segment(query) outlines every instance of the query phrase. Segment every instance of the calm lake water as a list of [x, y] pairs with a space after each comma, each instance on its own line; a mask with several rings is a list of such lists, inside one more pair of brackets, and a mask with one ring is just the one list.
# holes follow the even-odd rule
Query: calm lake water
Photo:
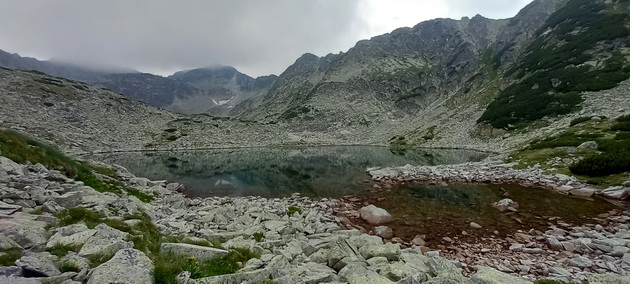
[[370, 167], [400, 166], [405, 164], [424, 165], [449, 164], [483, 160], [488, 154], [479, 152], [460, 150], [419, 150], [400, 152], [395, 152], [386, 147], [362, 146], [336, 146], [334, 147], [300, 148], [267, 148], [225, 149], [179, 152], [133, 153], [119, 153], [93, 156], [95, 159], [124, 166], [134, 174], [151, 179], [183, 183], [186, 188], [186, 195], [193, 197], [218, 196], [244, 196], [285, 197], [297, 192], [310, 197], [338, 197], [361, 192], [370, 187], [366, 170]]
[[[416, 235], [427, 235], [427, 242], [438, 244], [443, 236], [449, 236], [476, 241], [497, 231], [503, 236], [518, 229], [527, 230], [534, 228], [544, 230], [549, 224], [549, 217], [558, 217], [575, 225], [587, 222], [596, 215], [619, 207], [600, 199], [589, 201], [570, 197], [550, 190], [520, 187], [516, 185], [462, 184], [450, 184], [446, 186], [419, 184], [401, 184], [388, 189], [376, 189], [366, 173], [368, 167], [400, 166], [405, 164], [424, 165], [450, 164], [481, 160], [488, 155], [480, 152], [457, 150], [419, 150], [396, 153], [385, 147], [353, 146], [343, 147], [226, 149], [182, 152], [132, 153], [121, 153], [93, 156], [97, 160], [122, 165], [135, 174], [149, 179], [183, 183], [186, 188], [186, 194], [191, 197], [224, 196], [246, 196], [285, 197], [297, 192], [310, 197], [340, 197], [346, 195], [354, 195], [360, 199], [360, 203], [367, 202], [386, 209], [394, 216], [395, 221], [390, 224], [397, 236], [410, 240]], [[490, 205], [507, 196], [520, 204], [519, 212], [501, 213]], [[470, 230], [469, 222], [476, 222], [484, 227], [480, 230]], [[461, 234], [463, 230], [470, 232], [465, 236]]]

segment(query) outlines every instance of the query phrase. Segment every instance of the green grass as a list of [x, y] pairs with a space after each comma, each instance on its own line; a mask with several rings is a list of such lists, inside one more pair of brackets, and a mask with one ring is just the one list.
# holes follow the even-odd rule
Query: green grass
[[19, 259], [22, 255], [22, 250], [18, 248], [12, 248], [0, 253], [0, 266], [11, 266], [15, 265], [15, 261]]
[[153, 255], [152, 259], [155, 267], [154, 274], [154, 279], [156, 284], [166, 284], [177, 283], [176, 279], [177, 275], [183, 271], [190, 271], [192, 279], [235, 273], [240, 268], [240, 264], [245, 264], [250, 258], [259, 258], [260, 256], [247, 249], [231, 249], [227, 256], [204, 261], [200, 261], [193, 257], [181, 256], [173, 254], [163, 254]]
[[61, 211], [55, 214], [59, 221], [58, 225], [61, 227], [79, 223], [83, 223], [89, 228], [94, 228], [99, 224], [103, 223], [103, 218], [97, 213], [91, 210], [84, 208], [78, 207], [73, 208], [69, 208]]
[[80, 272], [81, 270], [79, 266], [75, 263], [71, 262], [66, 262], [62, 264], [57, 268], [63, 273], [68, 272]]
[[264, 234], [261, 232], [257, 232], [253, 234], [253, 239], [257, 242], [261, 242], [264, 238]]
[[296, 213], [302, 214], [302, 209], [294, 206], [289, 206], [286, 213], [287, 213], [288, 216], [291, 216]]
[[50, 252], [50, 253], [58, 257], [62, 257], [68, 254], [70, 251], [77, 252], [81, 249], [82, 245], [77, 246], [69, 245], [58, 244], [47, 250]]
[[[24, 163], [28, 161], [35, 164], [40, 163], [48, 168], [58, 170], [68, 177], [82, 182], [99, 192], [109, 192], [120, 195], [125, 191], [145, 202], [150, 202], [154, 197], [129, 187], [115, 179], [117, 175], [115, 170], [109, 168], [92, 166], [84, 162], [79, 162], [68, 157], [53, 147], [43, 144], [17, 132], [10, 130], [0, 130], [0, 154], [18, 163]], [[97, 177], [93, 172], [99, 173], [106, 176], [112, 177], [112, 179], [102, 180]]]
[[87, 258], [90, 262], [91, 269], [92, 268], [94, 268], [106, 262], [112, 258], [114, 257], [115, 253], [103, 253], [99, 254], [95, 254], [87, 256]]
[[145, 193], [137, 189], [129, 187], [126, 187], [126, 190], [129, 195], [137, 197], [140, 200], [146, 203], [148, 203], [154, 200], [155, 198], [155, 196], [150, 194]]
[[[622, 117], [612, 122], [604, 120], [596, 121], [592, 120], [583, 122], [570, 127], [556, 135], [530, 141], [529, 145], [511, 153], [509, 161], [516, 161], [520, 163], [515, 168], [522, 169], [539, 163], [544, 171], [555, 169], [555, 172], [576, 176], [580, 179], [600, 187], [619, 185], [630, 177], [630, 132], [618, 131], [611, 128], [615, 123], [622, 122], [628, 118]], [[577, 149], [575, 153], [571, 153], [556, 147], [574, 147], [586, 141], [595, 141], [598, 145], [598, 149]], [[582, 159], [572, 164], [566, 164], [553, 159], [557, 157], [564, 159], [569, 157]], [[552, 167], [555, 162], [559, 164]]]

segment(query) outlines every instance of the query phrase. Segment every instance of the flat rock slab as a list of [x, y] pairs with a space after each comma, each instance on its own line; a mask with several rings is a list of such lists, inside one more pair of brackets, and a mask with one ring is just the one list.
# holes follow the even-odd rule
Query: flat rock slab
[[153, 283], [153, 272], [154, 270], [152, 261], [142, 252], [138, 250], [129, 248], [120, 250], [115, 254], [113, 258], [92, 270], [91, 275], [87, 283], [90, 284], [110, 283], [125, 284], [138, 284]]
[[228, 253], [228, 251], [220, 249], [189, 244], [181, 243], [162, 243], [160, 251], [163, 254], [171, 253], [179, 255], [185, 255], [194, 257], [200, 261], [204, 261], [220, 257], [226, 256]]
[[492, 268], [480, 266], [481, 267], [477, 267], [477, 273], [472, 275], [469, 282], [472, 284], [501, 284], [505, 283], [516, 284], [531, 284], [533, 283], [520, 277], [507, 274], [499, 271]]

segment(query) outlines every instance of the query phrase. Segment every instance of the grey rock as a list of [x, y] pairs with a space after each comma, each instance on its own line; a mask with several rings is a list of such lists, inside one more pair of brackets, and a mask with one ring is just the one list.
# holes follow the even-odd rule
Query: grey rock
[[520, 277], [504, 273], [492, 268], [481, 266], [477, 267], [477, 272], [470, 277], [468, 283], [473, 284], [501, 284], [505, 283], [516, 284], [531, 284], [532, 282], [524, 279]]
[[22, 224], [6, 220], [0, 220], [0, 233], [19, 244], [21, 247], [27, 248], [46, 243], [47, 238], [48, 234], [43, 227], [37, 227], [29, 226], [21, 222]]
[[[357, 248], [344, 239], [336, 240], [328, 251], [327, 259], [327, 263], [329, 267], [335, 267], [337, 263], [344, 259], [346, 259], [344, 263], [355, 261], [364, 261], [364, 259], [360, 253]], [[340, 267], [340, 269], [344, 267]]]
[[550, 249], [558, 251], [564, 250], [564, 246], [554, 237], [551, 237], [547, 238], [548, 245]]
[[482, 227], [482, 226], [474, 222], [471, 222], [470, 225], [471, 228], [476, 229], [481, 229]]
[[391, 261], [398, 260], [401, 251], [399, 244], [388, 243], [383, 245], [369, 245], [361, 247], [359, 251], [365, 259], [369, 259], [373, 257], [384, 257]]
[[392, 284], [396, 282], [394, 282], [384, 277], [373, 271], [367, 269], [363, 264], [357, 263], [351, 263], [342, 269], [339, 273], [340, 280], [348, 282], [350, 284]]
[[128, 242], [124, 240], [128, 238], [129, 234], [118, 230], [103, 224], [99, 224], [94, 229], [96, 232], [90, 237], [87, 240], [80, 250], [78, 255], [85, 256], [100, 254], [113, 254], [122, 249], [133, 247], [133, 242]]
[[19, 244], [12, 240], [2, 234], [0, 234], [0, 251], [5, 251], [14, 248], [22, 249], [22, 248]]
[[602, 191], [602, 195], [609, 198], [619, 199], [623, 199], [627, 197], [628, 195], [628, 188], [621, 186], [616, 186], [612, 187], [608, 187]]
[[584, 142], [577, 147], [580, 148], [585, 148], [592, 149], [596, 149], [598, 146], [597, 142], [593, 141], [586, 141]]
[[90, 284], [108, 283], [129, 284], [136, 284], [153, 283], [153, 264], [149, 258], [142, 252], [135, 249], [128, 248], [119, 250], [112, 259], [93, 269], [87, 283]]
[[384, 226], [378, 226], [374, 228], [374, 233], [380, 237], [385, 238], [383, 239], [388, 239], [393, 237], [393, 231], [390, 227]]
[[361, 218], [371, 224], [375, 225], [379, 225], [387, 223], [393, 221], [393, 217], [385, 209], [379, 208], [373, 205], [367, 205], [369, 206], [362, 207], [359, 211]]
[[97, 231], [92, 229], [88, 229], [88, 230], [77, 232], [73, 234], [63, 236], [63, 232], [58, 232], [51, 237], [48, 241], [46, 245], [47, 248], [51, 248], [57, 245], [62, 245], [79, 247], [83, 245], [87, 242], [89, 238], [93, 236]]
[[594, 195], [595, 191], [595, 189], [591, 188], [574, 188], [569, 191], [569, 194], [572, 195], [580, 197], [591, 197]]
[[587, 268], [593, 266], [593, 262], [587, 258], [579, 255], [575, 257], [570, 259], [568, 263], [569, 263], [569, 265], [582, 268]]
[[16, 261], [16, 265], [23, 270], [25, 275], [27, 274], [40, 277], [44, 277], [61, 275], [61, 272], [57, 268], [51, 259], [51, 255], [48, 253], [31, 253], [21, 257], [21, 258]]
[[24, 174], [24, 170], [23, 166], [3, 156], [0, 156], [0, 169], [2, 169], [8, 173], [11, 174]]

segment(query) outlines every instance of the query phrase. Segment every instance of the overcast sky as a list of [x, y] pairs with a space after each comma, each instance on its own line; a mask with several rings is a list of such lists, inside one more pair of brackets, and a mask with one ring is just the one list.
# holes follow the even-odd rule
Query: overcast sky
[[448, 17], [457, 19], [478, 14], [491, 18], [510, 18], [532, 0], [220, 0], [103, 0], [0, 0], [0, 49], [20, 55], [104, 68], [129, 68], [162, 75], [169, 75], [176, 71], [218, 64], [233, 66], [251, 76], [280, 74], [301, 55], [308, 52], [321, 56], [347, 50], [359, 40], [389, 32], [398, 27], [411, 26], [428, 19]]

